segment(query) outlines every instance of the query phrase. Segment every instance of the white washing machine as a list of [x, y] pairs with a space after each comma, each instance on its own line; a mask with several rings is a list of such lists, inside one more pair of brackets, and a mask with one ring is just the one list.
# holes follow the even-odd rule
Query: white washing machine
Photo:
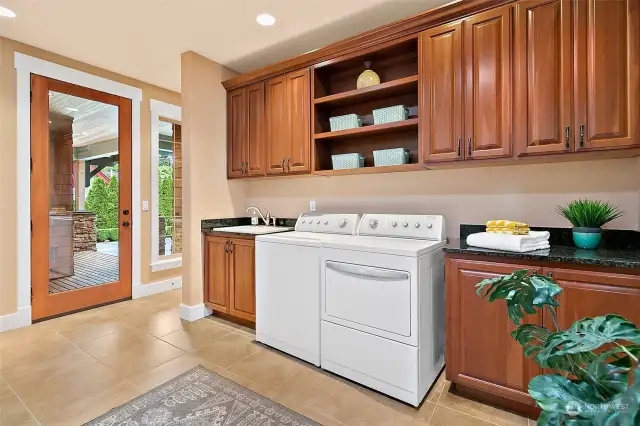
[[444, 254], [442, 248], [445, 244], [444, 217], [431, 215], [394, 215], [368, 214], [363, 216], [356, 237], [326, 240], [322, 242], [321, 289], [321, 367], [415, 406], [419, 405], [444, 365], [445, 337]]
[[320, 302], [321, 250], [325, 239], [330, 236], [347, 238], [356, 234], [360, 217], [356, 214], [316, 214], [310, 213], [299, 216], [294, 232], [257, 236], [255, 245], [256, 305], [256, 340], [285, 352], [318, 366], [320, 365]]

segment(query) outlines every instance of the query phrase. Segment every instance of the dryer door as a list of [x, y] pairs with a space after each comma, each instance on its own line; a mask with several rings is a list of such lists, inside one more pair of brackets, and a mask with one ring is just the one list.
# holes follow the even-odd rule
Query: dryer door
[[330, 321], [334, 318], [365, 326], [397, 335], [407, 337], [411, 335], [411, 274], [407, 271], [379, 267], [375, 266], [327, 260], [324, 263], [324, 305], [326, 318]]

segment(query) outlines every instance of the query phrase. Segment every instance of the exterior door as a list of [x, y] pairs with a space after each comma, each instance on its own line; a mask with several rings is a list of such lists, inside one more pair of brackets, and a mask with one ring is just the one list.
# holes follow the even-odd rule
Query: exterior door
[[245, 161], [245, 173], [251, 176], [258, 176], [265, 175], [264, 156], [265, 147], [264, 140], [264, 126], [265, 98], [264, 83], [260, 82], [249, 86], [246, 89], [247, 141], [246, 148], [247, 146]]
[[308, 172], [310, 169], [310, 92], [309, 69], [296, 71], [288, 74], [286, 79], [287, 85], [288, 110], [290, 129], [288, 152], [286, 152], [286, 172]]
[[572, 38], [571, 34], [572, 4], [569, 0], [530, 0], [518, 2], [515, 6], [515, 90], [514, 119], [518, 156], [547, 153], [559, 153], [572, 150], [573, 140], [571, 136], [576, 131], [572, 128]]
[[226, 238], [207, 236], [205, 239], [205, 248], [204, 253], [205, 271], [204, 275], [205, 287], [205, 300], [210, 303], [212, 308], [220, 312], [229, 313], [229, 298], [228, 287], [229, 265], [229, 240]]
[[268, 80], [266, 84], [266, 98], [267, 144], [266, 142], [267, 163], [266, 170], [267, 174], [280, 174], [285, 172], [285, 164], [286, 158], [289, 154], [289, 121], [287, 87], [287, 81], [286, 76], [280, 76]]
[[131, 297], [131, 131], [132, 109], [130, 100], [79, 86], [39, 76], [33, 74], [31, 82], [32, 99], [31, 108], [31, 211], [32, 231], [31, 254], [32, 318], [37, 320]]
[[227, 111], [228, 127], [228, 177], [239, 177], [245, 175], [245, 156], [247, 139], [246, 116], [246, 93], [244, 87], [230, 92], [227, 94], [228, 101]]
[[463, 21], [464, 40], [465, 114], [466, 154], [467, 158], [487, 158], [508, 157], [512, 154], [511, 123], [511, 7], [505, 6], [477, 14]]
[[462, 24], [458, 22], [435, 27], [422, 33], [421, 38], [421, 88], [423, 111], [419, 112], [424, 119], [421, 124], [422, 140], [424, 153], [423, 157], [425, 162], [432, 162], [458, 160], [463, 158], [462, 139]]
[[[448, 258], [446, 263], [447, 287], [447, 348], [446, 352], [447, 376], [449, 380], [486, 390], [533, 406], [533, 400], [527, 393], [529, 381], [536, 375], [540, 373], [540, 369], [535, 363], [524, 356], [520, 344], [509, 335], [516, 328], [508, 316], [507, 307], [504, 301], [491, 302], [477, 295], [475, 285], [485, 279], [508, 274], [520, 269], [527, 269], [542, 273], [541, 268], [534, 268], [523, 265], [493, 263]], [[528, 318], [532, 323], [542, 324], [542, 313], [536, 317], [532, 316]]]
[[637, 63], [640, 52], [640, 3], [636, 0], [582, 0], [576, 2], [575, 54], [576, 66], [575, 74], [576, 142], [576, 150], [593, 150], [626, 147], [640, 144], [640, 70]]
[[234, 316], [255, 322], [255, 253], [253, 240], [237, 239], [232, 239], [230, 247], [229, 306], [229, 313]]

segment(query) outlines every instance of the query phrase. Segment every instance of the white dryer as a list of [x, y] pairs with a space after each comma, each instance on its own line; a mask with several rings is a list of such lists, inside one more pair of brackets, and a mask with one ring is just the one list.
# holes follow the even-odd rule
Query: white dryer
[[415, 406], [419, 405], [444, 365], [445, 336], [444, 255], [442, 248], [445, 244], [443, 216], [429, 215], [391, 215], [367, 214], [362, 217], [356, 238], [328, 238], [322, 242], [321, 289], [321, 367]]

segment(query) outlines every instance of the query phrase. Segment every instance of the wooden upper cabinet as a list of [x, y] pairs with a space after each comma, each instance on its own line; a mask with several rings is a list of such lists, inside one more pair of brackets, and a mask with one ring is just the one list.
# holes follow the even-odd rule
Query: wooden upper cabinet
[[289, 151], [289, 123], [287, 87], [287, 78], [283, 75], [268, 80], [266, 84], [266, 125], [267, 129], [266, 133], [267, 137], [266, 144], [266, 172], [269, 174], [277, 174], [285, 172], [285, 163], [287, 155]]
[[573, 3], [568, 0], [528, 0], [519, 2], [515, 6], [514, 88], [515, 92], [514, 116], [516, 148], [518, 155], [527, 155], [545, 153], [556, 153], [571, 150], [573, 146], [572, 135], [575, 131], [572, 127], [572, 37], [571, 32]]
[[631, 146], [640, 144], [640, 69], [638, 63], [640, 52], [640, 2], [636, 0], [582, 0], [576, 2], [575, 54], [576, 68], [575, 73], [576, 149], [605, 149]]
[[265, 96], [264, 83], [260, 82], [246, 87], [246, 96], [247, 110], [246, 108], [247, 124], [246, 128], [247, 136], [245, 164], [245, 173], [251, 176], [261, 175], [265, 175]]
[[463, 134], [462, 121], [462, 24], [458, 22], [439, 26], [425, 31], [421, 35], [420, 45], [421, 99], [421, 109], [419, 113], [421, 124], [423, 158], [425, 162], [451, 161], [463, 158], [462, 141]]
[[511, 120], [511, 100], [512, 96], [511, 85], [511, 7], [504, 6], [474, 15], [463, 21], [464, 42], [465, 110], [465, 145], [467, 158], [490, 158], [507, 157], [512, 155]]
[[245, 239], [231, 239], [231, 246], [229, 292], [230, 296], [229, 301], [229, 314], [244, 319], [255, 322], [255, 258], [254, 241]]
[[[543, 269], [524, 265], [493, 263], [449, 258], [446, 260], [447, 346], [446, 351], [447, 379], [491, 392], [530, 405], [535, 404], [527, 392], [529, 381], [536, 375], [540, 373], [540, 369], [535, 363], [524, 356], [520, 344], [509, 335], [516, 327], [508, 317], [507, 307], [504, 301], [491, 302], [477, 295], [475, 285], [485, 279], [512, 273], [514, 270], [527, 269], [541, 273]], [[527, 317], [529, 323], [542, 324], [542, 314]]]
[[288, 172], [310, 172], [310, 81], [308, 68], [287, 74], [286, 78], [287, 82], [287, 91], [288, 109], [290, 128], [288, 152], [285, 166]]
[[225, 313], [229, 313], [229, 301], [228, 284], [229, 268], [227, 256], [227, 249], [228, 238], [206, 236], [205, 241], [204, 260], [205, 266], [204, 270], [205, 292], [206, 301], [211, 304], [215, 310]]
[[[544, 274], [551, 273], [554, 280], [563, 288], [563, 292], [557, 297], [560, 305], [557, 309], [558, 322], [561, 328], [565, 329], [570, 327], [574, 322], [587, 317], [593, 317], [611, 314], [617, 314], [636, 324], [640, 324], [640, 276], [635, 276], [601, 272], [550, 268], [545, 268]], [[552, 319], [545, 313], [544, 326], [553, 330]]]
[[241, 177], [244, 173], [244, 166], [246, 146], [246, 95], [245, 88], [240, 88], [227, 93], [227, 129], [228, 133], [227, 138], [227, 155], [228, 177]]

